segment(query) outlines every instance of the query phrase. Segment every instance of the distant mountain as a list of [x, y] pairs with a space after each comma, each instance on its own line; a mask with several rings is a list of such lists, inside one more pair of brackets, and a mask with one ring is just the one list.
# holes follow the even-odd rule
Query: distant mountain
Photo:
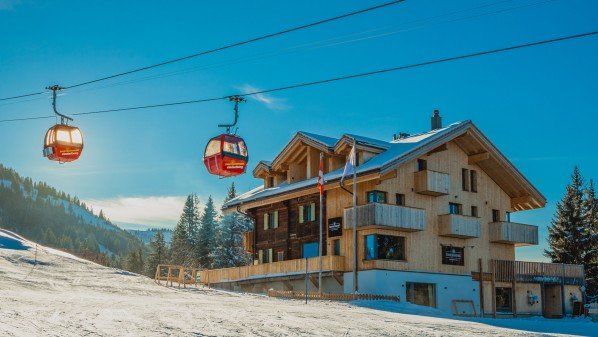
[[146, 244], [149, 244], [155, 235], [160, 231], [163, 233], [165, 241], [168, 245], [171, 243], [173, 231], [170, 229], [157, 229], [153, 228], [151, 229], [141, 230], [127, 229], [127, 231], [137, 237]]
[[13, 231], [31, 240], [36, 241], [44, 245], [65, 250], [87, 259], [106, 265], [121, 267], [125, 258], [131, 251], [145, 250], [145, 246], [139, 238], [111, 223], [101, 211], [97, 216], [82, 202], [76, 197], [71, 196], [50, 186], [43, 182], [33, 182], [31, 178], [23, 178], [15, 171], [0, 165], [0, 227]]

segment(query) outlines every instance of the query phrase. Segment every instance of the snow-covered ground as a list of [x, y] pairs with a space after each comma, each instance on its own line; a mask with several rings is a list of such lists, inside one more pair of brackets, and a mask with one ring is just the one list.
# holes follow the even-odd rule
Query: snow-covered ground
[[274, 299], [258, 295], [233, 293], [201, 288], [182, 289], [159, 286], [150, 279], [123, 271], [104, 267], [59, 251], [36, 245], [10, 232], [0, 229], [0, 336], [255, 336], [292, 336], [303, 335], [326, 336], [554, 336], [562, 335], [598, 336], [598, 324], [582, 319], [549, 320], [541, 318], [525, 319], [458, 319], [432, 309], [403, 303], [359, 301], [353, 303], [311, 302], [306, 306], [302, 301]]

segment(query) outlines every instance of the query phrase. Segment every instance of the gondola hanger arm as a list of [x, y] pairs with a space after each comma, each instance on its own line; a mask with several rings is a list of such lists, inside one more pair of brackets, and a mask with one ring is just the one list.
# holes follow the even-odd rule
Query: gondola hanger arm
[[64, 120], [73, 121], [73, 119], [72, 118], [58, 112], [56, 106], [56, 102], [57, 92], [65, 88], [58, 86], [60, 85], [55, 85], [47, 87], [47, 89], [52, 91], [52, 105], [54, 113], [61, 118], [61, 123], [65, 125]]

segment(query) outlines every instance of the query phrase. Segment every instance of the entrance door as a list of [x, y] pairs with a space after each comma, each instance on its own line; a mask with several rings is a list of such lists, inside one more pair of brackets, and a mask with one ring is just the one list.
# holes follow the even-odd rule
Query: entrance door
[[545, 285], [544, 297], [546, 297], [541, 300], [544, 302], [544, 316], [548, 318], [560, 318], [562, 315], [562, 311], [561, 290], [560, 285]]
[[496, 311], [499, 313], [512, 313], [512, 288], [508, 287], [496, 287]]

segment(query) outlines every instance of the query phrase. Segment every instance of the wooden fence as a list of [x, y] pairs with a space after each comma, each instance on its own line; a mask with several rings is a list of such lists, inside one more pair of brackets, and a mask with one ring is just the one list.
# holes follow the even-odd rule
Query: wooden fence
[[[312, 300], [322, 300], [341, 301], [364, 300], [382, 300], [400, 302], [400, 296], [384, 295], [362, 294], [329, 293], [307, 292], [307, 299]], [[282, 291], [270, 289], [268, 292], [269, 297], [285, 298], [290, 299], [305, 299], [306, 296], [305, 292], [297, 291]]]
[[[286, 275], [290, 273], [298, 273], [305, 272], [306, 264], [306, 259], [295, 259], [290, 260], [261, 264], [238, 267], [208, 270], [204, 270], [200, 271], [200, 281], [204, 284], [212, 284], [226, 282], [232, 282], [258, 276], [271, 277]], [[328, 255], [322, 257], [322, 271], [344, 271], [345, 267], [344, 265], [345, 259], [343, 256], [336, 256]], [[308, 258], [308, 273], [319, 272], [319, 257]]]
[[173, 282], [177, 282], [179, 289], [182, 284], [184, 288], [188, 284], [197, 285], [198, 281], [197, 277], [200, 269], [195, 268], [176, 265], [158, 265], [156, 269], [155, 278], [155, 283], [161, 284], [161, 281], [165, 281], [168, 287], [170, 281], [170, 286], [173, 286]]

